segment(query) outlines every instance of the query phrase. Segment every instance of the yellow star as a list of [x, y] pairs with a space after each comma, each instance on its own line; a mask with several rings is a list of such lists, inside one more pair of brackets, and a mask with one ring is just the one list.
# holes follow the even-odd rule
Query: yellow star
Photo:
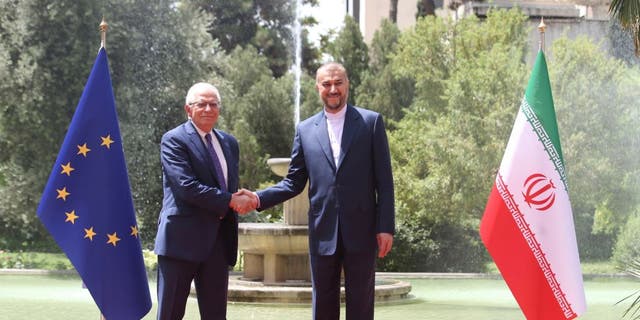
[[110, 148], [110, 144], [114, 143], [113, 139], [112, 141], [110, 135], [105, 136], [107, 137], [101, 137], [102, 141], [101, 146], [106, 146], [109, 150]]
[[71, 171], [75, 170], [71, 165], [69, 161], [66, 165], [63, 165], [61, 164], [62, 169], [61, 174], [68, 174], [66, 175], [70, 176]]
[[131, 226], [130, 229], [131, 227], [131, 232], [130, 236], [131, 235], [136, 238], [137, 238], [139, 230], [138, 232], [138, 230], [137, 226]]
[[67, 193], [66, 187], [63, 187], [63, 189], [56, 189], [56, 190], [58, 193], [58, 195], [56, 199], [60, 199], [61, 198], [65, 201], [66, 201], [66, 197], [71, 194], [68, 191]]
[[82, 144], [84, 145], [78, 145], [78, 153], [76, 154], [81, 154], [85, 157], [86, 157], [88, 152], [92, 150], [88, 148], [86, 143]]
[[65, 221], [66, 222], [72, 222], [70, 223], [75, 224], [75, 220], [79, 218], [80, 217], [75, 214], [75, 210], [70, 211], [72, 212], [65, 212], [65, 213], [67, 217]]
[[84, 238], [88, 238], [92, 241], [94, 236], [98, 233], [93, 232], [93, 227], [92, 227], [88, 229], [84, 228], [85, 234]]
[[122, 239], [118, 238], [116, 232], [112, 233], [114, 234], [109, 234], [107, 235], [109, 240], [107, 241], [108, 245], [110, 243], [115, 247], [117, 242], [121, 240]]

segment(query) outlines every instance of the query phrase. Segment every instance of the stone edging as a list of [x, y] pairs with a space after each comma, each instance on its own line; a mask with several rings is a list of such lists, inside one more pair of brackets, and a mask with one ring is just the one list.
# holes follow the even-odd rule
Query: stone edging
[[[427, 272], [423, 273], [419, 272], [410, 272], [406, 273], [398, 272], [377, 272], [376, 277], [403, 279], [403, 278], [424, 279], [502, 279], [501, 274], [487, 273], [435, 273]], [[625, 273], [615, 273], [611, 274], [583, 274], [583, 279], [587, 280], [598, 279], [609, 279], [622, 278], [635, 279], [635, 277]]]
[[[392, 278], [401, 279], [405, 278], [424, 279], [502, 279], [501, 274], [485, 273], [442, 273], [420, 272], [376, 272], [376, 277], [387, 278]], [[0, 269], [0, 275], [6, 274], [19, 275], [75, 275], [78, 273], [74, 270], [53, 270], [31, 269]], [[634, 279], [636, 277], [623, 273], [615, 273], [613, 274], [583, 274], [583, 278], [589, 280], [593, 279], [624, 278]], [[236, 275], [241, 273], [234, 272], [230, 272], [230, 275]]]

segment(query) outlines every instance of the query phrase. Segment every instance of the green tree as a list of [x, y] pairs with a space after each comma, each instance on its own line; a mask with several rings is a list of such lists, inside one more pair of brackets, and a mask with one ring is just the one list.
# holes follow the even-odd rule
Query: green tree
[[343, 64], [348, 72], [350, 87], [350, 94], [348, 100], [351, 105], [355, 103], [355, 98], [358, 94], [358, 88], [361, 82], [362, 75], [368, 67], [369, 60], [367, 44], [364, 41], [357, 22], [350, 16], [346, 16], [344, 22], [344, 26], [333, 41], [328, 44], [326, 49], [330, 54], [334, 60]]
[[11, 75], [2, 85], [2, 96], [0, 135], [6, 157], [1, 159], [0, 170], [6, 178], [6, 186], [0, 186], [1, 225], [4, 245], [9, 249], [50, 247], [52, 243], [35, 216], [38, 201], [97, 52], [99, 41], [97, 26], [104, 12], [108, 12], [114, 18], [108, 21], [110, 27], [107, 40], [113, 83], [134, 200], [144, 244], [152, 243], [162, 196], [158, 144], [162, 133], [185, 119], [181, 106], [187, 89], [195, 81], [215, 81], [215, 65], [222, 60], [202, 21], [207, 21], [207, 17], [193, 8], [170, 1], [157, 1], [150, 5], [145, 1], [117, 0], [101, 3], [90, 1], [58, 1], [54, 3], [37, 0], [28, 0], [19, 2], [3, 1], [0, 15], [2, 38], [10, 40], [2, 43], [0, 57], [9, 56], [11, 62], [0, 69]]
[[637, 1], [631, 0], [612, 0], [610, 4], [609, 11], [612, 17], [618, 21], [624, 29], [629, 30], [633, 35], [633, 40], [635, 47], [636, 56], [640, 56], [640, 6]]
[[573, 41], [563, 38], [555, 41], [551, 48], [553, 58], [549, 67], [565, 160], [569, 176], [569, 188], [575, 219], [580, 253], [583, 259], [609, 259], [617, 235], [628, 219], [639, 207], [639, 186], [638, 137], [640, 133], [635, 123], [639, 116], [636, 105], [640, 98], [638, 82], [640, 74], [636, 68], [629, 69], [622, 61], [609, 57], [584, 36]]
[[[268, 66], [268, 59], [255, 50], [251, 45], [244, 48], [237, 47], [229, 54], [229, 64], [221, 69], [222, 75], [230, 82], [232, 99], [223, 104], [222, 117], [225, 126], [240, 142], [240, 181], [242, 186], [252, 190], [270, 185], [281, 179], [271, 172], [267, 165], [267, 159], [273, 157], [289, 157], [294, 133], [294, 107], [293, 76], [274, 78]], [[318, 111], [321, 106], [318, 102], [317, 94], [313, 92], [313, 80], [306, 74], [302, 74], [300, 118], [303, 119]], [[268, 212], [241, 218], [245, 221], [270, 221], [280, 219], [281, 210], [276, 208]]]
[[208, 26], [208, 31], [214, 39], [217, 39], [224, 50], [228, 52], [232, 51], [237, 46], [245, 46], [249, 44], [257, 31], [259, 21], [255, 18], [256, 4], [254, 0], [238, 0], [234, 1], [216, 0], [193, 0], [192, 3], [206, 12], [210, 13], [213, 18]]
[[446, 101], [442, 95], [444, 88], [444, 80], [449, 77], [450, 69], [453, 65], [454, 54], [453, 49], [449, 42], [453, 37], [454, 21], [429, 16], [424, 18], [419, 18], [412, 30], [403, 33], [399, 40], [397, 52], [390, 64], [395, 76], [412, 79], [415, 83], [415, 96], [411, 108], [417, 109], [425, 106], [429, 107], [417, 111], [428, 113], [432, 121], [444, 111]]
[[362, 82], [359, 87], [357, 96], [355, 100], [358, 105], [379, 112], [384, 116], [386, 120], [392, 120], [396, 121], [402, 118], [403, 114], [403, 110], [411, 105], [414, 94], [414, 82], [411, 78], [394, 75], [390, 61], [396, 51], [397, 43], [401, 33], [396, 25], [386, 19], [382, 21], [381, 26], [374, 34], [370, 49], [370, 59], [369, 68], [365, 70], [362, 75]]
[[222, 70], [225, 79], [229, 80], [233, 87], [235, 98], [224, 106], [223, 113], [225, 123], [231, 133], [243, 133], [239, 138], [241, 146], [246, 138], [250, 141], [255, 140], [254, 150], [249, 150], [253, 155], [242, 155], [240, 166], [242, 184], [249, 188], [257, 188], [261, 182], [268, 180], [271, 175], [270, 169], [266, 166], [266, 159], [272, 156], [277, 157], [287, 157], [290, 151], [293, 133], [293, 106], [292, 77], [274, 78], [268, 66], [268, 59], [258, 53], [251, 45], [244, 48], [237, 47], [229, 56], [229, 65]]
[[635, 53], [634, 43], [631, 32], [622, 28], [618, 21], [610, 20], [608, 24], [607, 34], [606, 37], [610, 44], [608, 47], [610, 55], [616, 58], [624, 61], [629, 65], [633, 65], [637, 66], [640, 65], [640, 58]]
[[[89, 1], [51, 3], [46, 1], [29, 0], [25, 1], [0, 1], [0, 28], [2, 41], [0, 45], [0, 56], [6, 61], [0, 67], [0, 73], [5, 75], [0, 94], [2, 101], [0, 112], [0, 138], [3, 156], [0, 160], [0, 175], [5, 177], [7, 184], [0, 186], [0, 213], [2, 241], [0, 245], [6, 248], [22, 248], [36, 244], [52, 247], [46, 244], [47, 233], [36, 218], [36, 207], [61, 142], [97, 50], [98, 36], [96, 31], [99, 20], [79, 19], [78, 16], [90, 15], [99, 16], [97, 6]], [[88, 46], [86, 41], [90, 33], [95, 41], [93, 47]]]
[[218, 85], [224, 97], [229, 85], [216, 74], [226, 62], [223, 52], [207, 33], [205, 23], [211, 17], [192, 6], [184, 4], [175, 7], [173, 1], [157, 1], [151, 4], [145, 1], [126, 1], [126, 6], [119, 0], [107, 3], [105, 10], [114, 14], [113, 29], [109, 36], [110, 58], [113, 71], [114, 92], [122, 124], [123, 138], [132, 189], [139, 223], [143, 232], [143, 242], [148, 248], [153, 244], [162, 198], [162, 173], [159, 160], [159, 145], [162, 134], [185, 120], [184, 99], [188, 88], [195, 82], [205, 81]]
[[402, 35], [392, 64], [399, 75], [412, 78], [416, 84], [416, 98], [405, 116], [390, 135], [396, 190], [397, 222], [396, 245], [389, 258], [383, 261], [382, 267], [388, 270], [437, 271], [482, 271], [488, 258], [479, 239], [477, 228], [517, 110], [522, 97], [526, 72], [524, 62], [525, 43], [527, 35], [524, 14], [515, 10], [505, 11], [491, 11], [484, 23], [473, 17], [464, 18], [455, 24], [440, 18], [430, 17], [420, 19], [414, 29]]
[[[193, 0], [188, 2], [193, 3], [203, 10], [209, 13], [214, 17], [209, 24], [209, 31], [214, 39], [218, 39], [226, 52], [230, 52], [238, 46], [244, 47], [251, 45], [262, 55], [268, 58], [269, 67], [275, 77], [280, 77], [286, 74], [292, 64], [294, 53], [292, 26], [295, 18], [296, 1], [286, 0], [247, 0], [235, 1], [217, 0], [211, 1]], [[313, 66], [320, 55], [317, 50], [306, 38], [308, 33], [302, 32], [302, 41], [305, 61], [304, 66]], [[304, 17], [301, 22], [305, 28], [317, 23], [314, 18]], [[316, 5], [318, 0], [303, 0], [302, 4]]]

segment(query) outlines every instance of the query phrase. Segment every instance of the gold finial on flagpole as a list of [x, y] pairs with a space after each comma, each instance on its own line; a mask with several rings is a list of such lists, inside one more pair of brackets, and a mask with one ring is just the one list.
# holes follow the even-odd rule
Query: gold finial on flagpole
[[544, 46], [545, 38], [544, 36], [546, 27], [543, 17], [542, 17], [539, 26], [538, 24], [538, 29], [540, 33], [540, 39], [539, 46], [539, 50], [544, 51]]
[[99, 27], [101, 34], [101, 48], [106, 48], [106, 34], [108, 27], [108, 25], [105, 20], [103, 15], [103, 17], [102, 20], [99, 26]]

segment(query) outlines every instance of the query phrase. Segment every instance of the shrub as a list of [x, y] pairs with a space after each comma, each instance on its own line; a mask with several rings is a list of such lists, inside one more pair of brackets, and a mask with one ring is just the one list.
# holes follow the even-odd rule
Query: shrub
[[637, 231], [640, 230], [640, 215], [637, 214], [629, 218], [629, 219], [619, 235], [614, 250], [612, 259], [616, 267], [621, 269], [625, 269], [636, 259], [640, 258], [640, 233]]

